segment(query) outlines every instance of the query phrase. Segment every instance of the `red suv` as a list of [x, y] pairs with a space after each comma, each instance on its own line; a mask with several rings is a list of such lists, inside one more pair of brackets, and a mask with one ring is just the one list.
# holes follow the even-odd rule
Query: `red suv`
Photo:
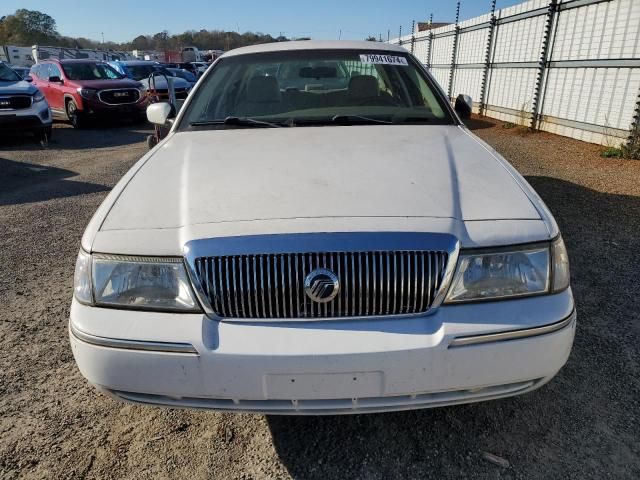
[[30, 73], [35, 84], [45, 96], [55, 117], [67, 118], [75, 128], [80, 128], [91, 118], [112, 116], [117, 117], [131, 118], [137, 121], [146, 121], [146, 109], [148, 102], [146, 91], [141, 83], [124, 77], [105, 62], [80, 59], [82, 60], [45, 60], [33, 66]]

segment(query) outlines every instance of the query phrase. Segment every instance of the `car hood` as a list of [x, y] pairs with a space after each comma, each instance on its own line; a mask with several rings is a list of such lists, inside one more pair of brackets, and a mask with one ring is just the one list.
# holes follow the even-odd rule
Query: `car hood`
[[133, 88], [137, 88], [141, 86], [141, 82], [139, 82], [129, 79], [114, 79], [112, 80], [91, 80], [73, 81], [73, 84], [83, 88], [88, 88], [101, 90], [106, 89], [114, 89]]
[[23, 94], [27, 94], [32, 95], [38, 90], [35, 86], [29, 82], [22, 80], [19, 81], [7, 82], [0, 81], [0, 95]]
[[192, 225], [295, 219], [380, 218], [438, 218], [465, 221], [490, 220], [540, 220], [540, 214], [525, 191], [524, 181], [503, 161], [463, 128], [455, 126], [400, 125], [396, 126], [339, 126], [269, 129], [239, 129], [174, 133], [153, 152], [117, 196], [101, 226], [101, 230], [171, 229]]

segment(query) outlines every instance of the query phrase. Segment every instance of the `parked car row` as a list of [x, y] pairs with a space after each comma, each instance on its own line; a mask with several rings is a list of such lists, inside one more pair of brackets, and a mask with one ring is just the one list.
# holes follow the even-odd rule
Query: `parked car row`
[[161, 64], [151, 61], [120, 61], [106, 62], [90, 59], [46, 59], [27, 69], [19, 69], [0, 62], [0, 132], [19, 130], [33, 132], [39, 140], [47, 141], [51, 134], [52, 119], [68, 120], [75, 128], [82, 128], [93, 119], [109, 119], [126, 118], [138, 122], [146, 121], [146, 106], [155, 101], [165, 101], [169, 98], [170, 84], [172, 84], [176, 100], [184, 101], [197, 80], [196, 75], [183, 68], [166, 68]]

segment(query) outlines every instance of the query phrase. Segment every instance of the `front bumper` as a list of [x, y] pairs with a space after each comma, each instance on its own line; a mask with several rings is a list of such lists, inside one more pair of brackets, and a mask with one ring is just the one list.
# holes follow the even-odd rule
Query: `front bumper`
[[[501, 398], [533, 390], [551, 379], [565, 363], [570, 353], [576, 326], [576, 319], [571, 290], [554, 295], [509, 301], [441, 307], [435, 314], [420, 317], [281, 324], [246, 324], [215, 322], [202, 315], [184, 314], [164, 314], [95, 308], [73, 303], [70, 324], [72, 349], [81, 373], [100, 389], [122, 400], [162, 406], [288, 414], [327, 414], [372, 412], [420, 408]], [[529, 335], [511, 340], [487, 337], [487, 342], [451, 346], [455, 339], [524, 329], [529, 330]], [[119, 344], [100, 343], [100, 339], [124, 342]], [[171, 351], [167, 346], [181, 346], [186, 350]], [[557, 323], [556, 329], [536, 330]]]
[[29, 108], [14, 110], [0, 110], [0, 133], [9, 132], [14, 132], [28, 130], [34, 131], [44, 129], [52, 126], [52, 116], [48, 105], [45, 101], [32, 104]]
[[146, 109], [149, 103], [147, 98], [143, 97], [142, 99], [135, 103], [124, 104], [120, 105], [113, 105], [104, 103], [98, 100], [92, 100], [82, 99], [81, 108], [81, 113], [84, 115], [97, 118], [111, 118], [124, 115], [132, 115], [138, 117], [146, 117]]

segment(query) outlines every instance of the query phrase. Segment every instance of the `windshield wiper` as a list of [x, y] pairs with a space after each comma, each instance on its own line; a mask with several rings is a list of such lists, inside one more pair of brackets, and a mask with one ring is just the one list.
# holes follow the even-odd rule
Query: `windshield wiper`
[[259, 120], [247, 117], [240, 117], [230, 116], [222, 120], [201, 121], [195, 122], [191, 122], [190, 126], [198, 127], [199, 126], [222, 125], [244, 126], [251, 127], [274, 128], [283, 128], [282, 124], [264, 121]]
[[413, 117], [404, 117], [394, 118], [393, 122], [394, 124], [405, 123], [429, 123], [433, 122], [434, 118], [426, 117], [417, 116]]
[[332, 117], [331, 122], [338, 124], [350, 125], [356, 123], [361, 124], [383, 124], [388, 125], [394, 123], [390, 121], [357, 115], [341, 115], [339, 114]]

